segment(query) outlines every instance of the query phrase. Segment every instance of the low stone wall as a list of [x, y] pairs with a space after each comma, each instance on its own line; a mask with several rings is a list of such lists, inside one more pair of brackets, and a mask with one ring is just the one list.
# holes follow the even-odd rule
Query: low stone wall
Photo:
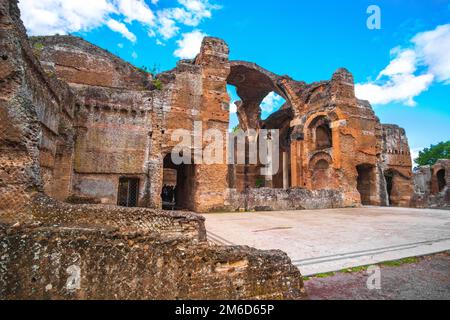
[[245, 192], [239, 192], [235, 189], [228, 189], [225, 205], [228, 210], [233, 211], [243, 210], [250, 211], [267, 211], [290, 210], [300, 210], [323, 209], [344, 207], [344, 194], [336, 190], [322, 190], [312, 191], [304, 189], [286, 189], [261, 188], [257, 189], [249, 189]]
[[167, 241], [160, 238], [142, 237], [134, 238], [95, 229], [70, 228], [62, 227], [13, 229], [0, 225], [0, 299], [211, 299], [298, 299], [306, 296], [299, 271], [291, 263], [286, 254], [278, 251], [265, 252], [245, 247], [211, 247], [207, 245], [191, 246], [180, 240]]
[[95, 205], [70, 205], [61, 203], [44, 196], [35, 197], [33, 205], [26, 210], [27, 220], [15, 220], [0, 218], [0, 299], [243, 299], [302, 299], [306, 297], [301, 274], [286, 254], [280, 251], [262, 251], [247, 247], [212, 246], [207, 241], [203, 217], [192, 213], [163, 211], [150, 209], [134, 209]]

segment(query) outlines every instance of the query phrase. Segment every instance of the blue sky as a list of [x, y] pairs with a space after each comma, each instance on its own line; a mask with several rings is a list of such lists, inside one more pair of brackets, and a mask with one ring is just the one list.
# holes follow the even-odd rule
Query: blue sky
[[[29, 34], [73, 33], [109, 50], [137, 66], [146, 66], [151, 69], [156, 65], [162, 71], [173, 68], [180, 57], [189, 58], [195, 55], [202, 37], [208, 35], [223, 38], [230, 46], [232, 59], [252, 61], [271, 71], [281, 75], [288, 74], [295, 79], [310, 82], [329, 79], [336, 69], [344, 66], [353, 73], [359, 95], [372, 101], [376, 113], [383, 123], [396, 123], [406, 129], [413, 151], [450, 138], [450, 0], [343, 0], [339, 1], [325, 0], [308, 1], [298, 0], [83, 0], [76, 1], [66, 0], [20, 0], [22, 15]], [[381, 30], [369, 30], [365, 24], [369, 16], [365, 10], [373, 4], [381, 8]], [[270, 104], [264, 108], [264, 117], [283, 102], [273, 95], [266, 102]], [[234, 125], [237, 121], [234, 114], [231, 119]]]

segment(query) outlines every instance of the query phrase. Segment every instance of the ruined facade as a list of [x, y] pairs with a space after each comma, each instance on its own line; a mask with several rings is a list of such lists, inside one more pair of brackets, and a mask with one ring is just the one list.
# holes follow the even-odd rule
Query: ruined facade
[[[431, 168], [420, 168], [413, 176], [410, 152], [405, 130], [395, 125], [381, 124], [368, 102], [355, 97], [353, 76], [345, 69], [338, 69], [329, 80], [309, 84], [277, 75], [251, 62], [229, 60], [229, 48], [223, 40], [209, 37], [204, 39], [199, 55], [194, 60], [181, 60], [173, 70], [154, 75], [139, 69], [83, 39], [71, 36], [27, 37], [15, 0], [0, 0], [0, 298], [148, 298], [297, 299], [305, 297], [301, 276], [285, 254], [277, 251], [265, 252], [243, 247], [219, 247], [208, 244], [203, 218], [195, 214], [163, 211], [162, 189], [168, 185], [174, 187], [174, 208], [193, 211], [322, 209], [368, 205], [449, 208], [449, 161], [442, 160]], [[241, 164], [215, 163], [175, 164], [170, 155], [178, 141], [171, 138], [177, 129], [189, 130], [200, 144], [191, 143], [184, 151], [197, 157], [208, 145], [201, 133], [213, 128], [227, 136], [229, 129], [229, 106], [228, 85], [235, 86], [241, 100], [236, 105], [242, 131], [279, 129], [279, 152], [270, 156], [279, 158], [280, 169], [272, 175], [261, 175], [261, 164]], [[260, 104], [273, 91], [285, 99], [285, 104], [267, 119], [262, 120]], [[247, 146], [257, 138], [250, 135], [245, 138]], [[223, 160], [229, 155], [224, 145]], [[247, 149], [245, 158], [252, 156]]]
[[[386, 205], [409, 206], [412, 192], [412, 173], [409, 147], [404, 130], [394, 125], [382, 125], [369, 104], [355, 98], [353, 77], [346, 69], [339, 69], [330, 80], [311, 84], [296, 81], [287, 76], [278, 76], [252, 63], [228, 60], [229, 49], [223, 40], [212, 38], [205, 38], [199, 55], [193, 60], [181, 60], [175, 69], [156, 75], [138, 69], [107, 52], [79, 38], [70, 36], [34, 37], [30, 42], [36, 62], [50, 80], [60, 82], [68, 92], [66, 99], [73, 99], [61, 104], [61, 110], [46, 109], [44, 103], [39, 113], [42, 136], [39, 147], [39, 160], [45, 193], [59, 200], [75, 203], [96, 203], [137, 207], [162, 208], [161, 192], [164, 185], [175, 185], [176, 208], [202, 212], [231, 210], [276, 209], [271, 203], [278, 203], [277, 209], [320, 208], [366, 205]], [[212, 128], [219, 130], [225, 137], [229, 129], [229, 98], [226, 85], [234, 85], [241, 100], [237, 103], [240, 128], [244, 130], [278, 129], [280, 134], [280, 152], [271, 156], [279, 158], [280, 169], [271, 176], [261, 175], [261, 166], [252, 164], [238, 165], [200, 163], [175, 165], [171, 159], [171, 152], [178, 141], [172, 141], [174, 130], [185, 129], [198, 135]], [[260, 103], [272, 91], [286, 99], [284, 106], [265, 120], [261, 119]], [[188, 152], [195, 156], [206, 147], [207, 142], [200, 136], [201, 145], [190, 144]], [[325, 191], [334, 195], [325, 201], [323, 195]], [[280, 208], [280, 197], [286, 200]], [[195, 131], [196, 124], [200, 124], [200, 131]]]
[[[200, 95], [185, 98], [199, 100], [194, 105], [203, 119], [215, 118], [217, 102], [224, 98], [215, 92], [217, 86], [203, 79], [219, 79], [224, 70], [212, 67], [221, 56], [212, 51], [199, 60], [205, 67], [187, 64], [183, 72], [184, 77], [173, 83], [172, 75], [167, 75], [165, 90], [156, 90], [153, 79], [114, 57], [78, 39], [62, 38], [48, 39], [49, 42], [65, 39], [70, 49], [46, 53], [41, 45], [30, 44], [21, 21], [16, 0], [0, 0], [0, 299], [306, 299], [301, 274], [284, 252], [276, 251], [261, 251], [246, 247], [228, 247], [212, 245], [208, 242], [203, 217], [192, 213], [143, 208], [124, 208], [133, 205], [159, 207], [161, 200], [153, 194], [159, 193], [163, 168], [162, 154], [167, 146], [165, 140], [165, 124], [176, 122], [176, 106], [184, 105], [181, 94], [168, 95], [186, 87]], [[109, 203], [123, 201], [122, 205], [69, 204], [60, 201]], [[124, 199], [117, 199], [117, 190], [112, 188], [122, 188], [128, 192]], [[130, 195], [131, 187], [142, 189], [134, 199]], [[205, 188], [194, 195], [201, 202]], [[60, 63], [45, 62], [48, 56]], [[93, 57], [83, 53], [92, 49]], [[171, 119], [167, 110], [174, 111]]]
[[412, 200], [413, 207], [424, 208], [429, 208], [450, 209], [450, 160], [446, 160], [438, 160], [436, 164], [432, 166], [425, 166], [417, 168], [414, 173], [414, 192]]

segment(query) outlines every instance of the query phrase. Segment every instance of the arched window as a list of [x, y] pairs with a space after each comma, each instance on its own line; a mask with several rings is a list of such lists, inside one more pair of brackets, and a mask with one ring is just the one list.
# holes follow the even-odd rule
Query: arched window
[[315, 166], [315, 170], [327, 170], [329, 168], [329, 164], [326, 160], [322, 159], [317, 162]]
[[332, 147], [332, 132], [330, 127], [328, 123], [323, 123], [316, 128], [316, 149], [319, 150], [330, 148]]
[[442, 169], [438, 171], [437, 174], [438, 188], [439, 192], [443, 191], [446, 185], [445, 175], [445, 171], [446, 170]]
[[322, 150], [327, 149], [332, 147], [332, 132], [329, 118], [325, 116], [317, 116], [311, 123], [309, 127], [311, 137], [313, 140], [315, 150]]

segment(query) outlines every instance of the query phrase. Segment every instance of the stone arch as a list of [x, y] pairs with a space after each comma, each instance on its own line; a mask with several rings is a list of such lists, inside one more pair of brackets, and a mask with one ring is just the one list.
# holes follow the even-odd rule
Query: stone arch
[[[232, 181], [238, 190], [242, 191], [248, 188], [254, 188], [261, 184], [259, 181], [265, 180], [264, 186], [269, 187], [280, 188], [290, 184], [287, 177], [291, 176], [289, 163], [290, 157], [290, 138], [291, 132], [290, 123], [293, 118], [293, 112], [291, 98], [284, 88], [283, 78], [252, 63], [241, 61], [230, 61], [230, 73], [227, 79], [227, 84], [235, 87], [237, 94], [241, 100], [236, 103], [240, 129], [244, 131], [266, 129], [280, 129], [280, 153], [272, 156], [279, 159], [281, 164], [280, 169], [274, 176], [270, 177], [260, 176], [260, 166], [253, 164], [240, 165], [236, 165], [228, 170], [229, 181]], [[279, 111], [273, 113], [269, 118], [262, 120], [261, 113], [262, 115], [261, 105], [263, 101], [272, 91], [280, 96], [286, 101]]]
[[260, 106], [265, 97], [272, 92], [274, 92], [283, 98], [287, 102], [283, 108], [292, 108], [292, 99], [285, 88], [281, 77], [253, 63], [242, 61], [231, 61], [230, 66], [230, 73], [227, 79], [227, 84], [236, 87], [237, 93], [241, 100], [237, 104], [238, 115], [240, 122], [241, 128], [245, 131], [249, 129], [260, 129], [262, 124]]
[[311, 145], [311, 150], [322, 150], [330, 148], [333, 146], [333, 137], [331, 125], [331, 121], [327, 114], [320, 114], [322, 115], [317, 115], [309, 121], [307, 128], [307, 135], [308, 139], [312, 142]]

